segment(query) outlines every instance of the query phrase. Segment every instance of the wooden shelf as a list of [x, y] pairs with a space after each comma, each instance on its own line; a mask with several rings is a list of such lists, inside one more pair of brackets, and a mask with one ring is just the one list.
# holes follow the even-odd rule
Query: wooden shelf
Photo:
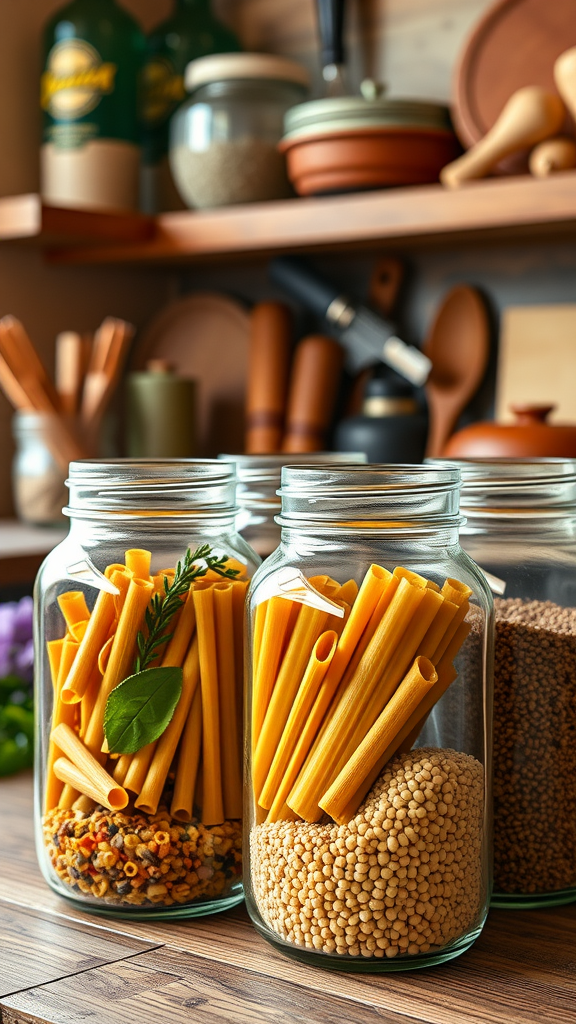
[[32, 193], [0, 198], [0, 241], [25, 242], [47, 247], [71, 246], [80, 245], [84, 247], [102, 244], [130, 244], [152, 238], [155, 230], [154, 219], [135, 213], [113, 213], [55, 207], [44, 204], [39, 194]]
[[484, 180], [451, 192], [438, 185], [391, 189], [376, 192], [245, 205], [214, 210], [171, 213], [152, 218], [136, 214], [117, 214], [49, 207], [35, 194], [0, 199], [0, 241], [31, 241], [44, 248], [51, 263], [70, 264], [140, 264], [185, 263], [203, 260], [244, 258], [249, 254], [267, 256], [275, 253], [372, 248], [389, 243], [396, 247], [497, 238], [560, 234], [576, 230], [576, 172], [566, 172], [540, 181], [527, 176]]
[[392, 189], [376, 192], [245, 205], [216, 210], [165, 214], [156, 218], [153, 234], [146, 240], [133, 240], [89, 248], [77, 245], [50, 253], [50, 260], [60, 263], [181, 263], [220, 258], [242, 258], [249, 254], [267, 255], [288, 251], [336, 250], [369, 248], [392, 242], [395, 246], [496, 237], [562, 233], [576, 229], [576, 173], [569, 172], [539, 181], [528, 176], [479, 181], [455, 192], [436, 185]]

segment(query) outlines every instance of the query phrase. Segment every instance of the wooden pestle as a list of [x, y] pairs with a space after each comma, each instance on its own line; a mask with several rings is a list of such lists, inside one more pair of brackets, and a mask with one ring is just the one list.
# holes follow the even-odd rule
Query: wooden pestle
[[539, 143], [531, 152], [529, 160], [529, 168], [532, 175], [541, 178], [546, 177], [557, 172], [573, 169], [576, 165], [576, 141], [566, 136], [558, 136]]
[[501, 159], [519, 151], [533, 146], [554, 135], [561, 129], [565, 116], [565, 108], [560, 97], [538, 86], [528, 86], [520, 89], [511, 96], [495, 123], [483, 139], [457, 160], [444, 167], [439, 178], [446, 187], [455, 188], [469, 180], [483, 177], [490, 172]]
[[289, 372], [292, 324], [289, 308], [280, 302], [263, 302], [255, 306], [252, 312], [248, 375], [246, 453], [272, 453], [280, 451], [283, 435], [285, 406]]
[[576, 47], [572, 47], [560, 55], [555, 62], [553, 71], [555, 83], [562, 98], [572, 118], [576, 120]]
[[286, 433], [282, 447], [283, 452], [308, 452], [322, 450], [325, 444], [325, 435], [331, 422], [339, 386], [343, 360], [343, 351], [340, 345], [332, 339], [317, 334], [302, 340], [297, 347], [292, 371], [288, 401]]

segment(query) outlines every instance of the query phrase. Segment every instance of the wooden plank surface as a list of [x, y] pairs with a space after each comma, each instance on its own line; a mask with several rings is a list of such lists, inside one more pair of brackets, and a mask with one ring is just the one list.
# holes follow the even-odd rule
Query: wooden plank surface
[[[209, 918], [167, 921], [112, 920], [92, 917], [50, 892], [32, 861], [30, 778], [25, 775], [0, 783], [0, 832], [5, 838], [0, 847], [0, 897], [50, 914], [111, 928], [119, 933], [169, 947], [192, 957], [191, 971], [201, 959], [205, 976], [212, 978], [219, 972], [245, 971], [253, 978], [250, 984], [263, 991], [277, 982], [286, 982], [306, 990], [310, 1001], [320, 992], [328, 1014], [334, 998], [344, 999], [380, 1014], [380, 1020], [396, 1024], [404, 1018], [418, 1024], [570, 1024], [576, 1013], [576, 906], [525, 912], [492, 912], [485, 930], [472, 949], [458, 959], [443, 966], [405, 974], [363, 975], [339, 974], [301, 965], [279, 954], [255, 933], [243, 908]], [[308, 1016], [303, 1012], [286, 1017], [286, 1021], [323, 1021], [328, 1018], [315, 1016], [316, 1003], [311, 1002]], [[20, 1005], [9, 1010], [21, 1016], [6, 1017], [6, 1009], [2, 1020], [34, 1020], [33, 1011]], [[221, 1012], [235, 1023], [256, 1021], [249, 1003], [242, 1016]], [[219, 1004], [215, 993], [209, 1000], [210, 1012]], [[18, 858], [24, 859], [24, 872]]]
[[291, 983], [217, 964], [207, 973], [205, 960], [171, 949], [165, 948], [87, 972], [79, 976], [20, 993], [0, 1001], [3, 1024], [38, 1021], [54, 1024], [73, 1024], [90, 1017], [98, 1020], [104, 1004], [106, 1008], [105, 1024], [131, 1024], [135, 1021], [170, 1020], [170, 1024], [190, 1024], [192, 1019], [200, 1024], [221, 1024], [226, 1021], [265, 1024], [291, 1024], [295, 1021], [312, 1021], [324, 1024], [383, 1024], [426, 1024], [426, 1019], [388, 1011], [385, 1016], [377, 1009], [357, 1004], [343, 997], [333, 996], [328, 1002], [324, 995]]
[[153, 944], [124, 935], [118, 935], [110, 929], [96, 928], [78, 921], [68, 921], [0, 901], [0, 996], [5, 996], [23, 989], [64, 978], [154, 948]]
[[188, 262], [201, 259], [240, 256], [247, 253], [262, 254], [328, 248], [338, 250], [354, 247], [368, 247], [392, 240], [395, 245], [483, 237], [505, 232], [507, 237], [530, 230], [573, 231], [576, 224], [576, 172], [569, 171], [538, 180], [528, 176], [473, 182], [458, 190], [450, 191], [439, 185], [397, 188], [367, 193], [250, 204], [214, 210], [163, 214], [156, 219], [156, 232], [150, 240], [141, 243], [62, 248], [49, 253], [50, 262], [87, 264]]

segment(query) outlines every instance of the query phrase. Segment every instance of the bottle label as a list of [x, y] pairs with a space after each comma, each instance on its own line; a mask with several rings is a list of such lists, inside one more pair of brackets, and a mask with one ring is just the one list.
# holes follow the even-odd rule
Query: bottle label
[[95, 48], [85, 41], [80, 39], [63, 40], [53, 47], [48, 55], [47, 68], [41, 78], [41, 107], [56, 120], [71, 121], [78, 120], [96, 108], [104, 96], [114, 91], [117, 68], [115, 64], [103, 61]]
[[142, 79], [141, 114], [144, 124], [148, 126], [156, 126], [165, 122], [184, 99], [186, 94], [183, 75], [177, 74], [171, 61], [164, 57], [156, 56], [147, 62], [143, 70]]

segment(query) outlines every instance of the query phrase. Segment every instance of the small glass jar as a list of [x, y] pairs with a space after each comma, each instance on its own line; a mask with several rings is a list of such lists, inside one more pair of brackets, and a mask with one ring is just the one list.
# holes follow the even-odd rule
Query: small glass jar
[[559, 459], [474, 459], [443, 463], [459, 466], [462, 473], [461, 509], [467, 521], [461, 530], [461, 543], [470, 556], [505, 585], [495, 602], [494, 742], [493, 779], [494, 805], [494, 906], [519, 909], [576, 902], [576, 461]]
[[72, 462], [68, 481], [70, 534], [46, 559], [37, 578], [35, 627], [37, 707], [36, 786], [36, 828], [38, 857], [45, 878], [56, 892], [99, 913], [191, 917], [227, 909], [241, 901], [241, 827], [242, 805], [241, 732], [244, 600], [248, 581], [259, 559], [235, 530], [235, 467], [217, 460]]
[[17, 515], [21, 521], [34, 525], [61, 525], [65, 522], [62, 510], [68, 498], [65, 482], [66, 472], [58, 463], [47, 444], [46, 437], [50, 427], [50, 417], [40, 413], [17, 411], [12, 422], [16, 450], [12, 466], [13, 497]]
[[307, 963], [347, 970], [377, 971], [414, 969], [452, 959], [470, 946], [484, 925], [490, 894], [490, 753], [492, 600], [483, 575], [458, 544], [458, 470], [410, 466], [296, 467], [282, 469], [281, 548], [259, 568], [251, 586], [246, 747], [245, 884], [248, 909], [257, 930], [281, 951]]
[[191, 62], [186, 69], [185, 84], [191, 97], [174, 115], [171, 122], [170, 163], [175, 182], [184, 201], [192, 208], [205, 208], [240, 203], [280, 199], [292, 194], [286, 172], [285, 159], [277, 147], [283, 132], [283, 119], [286, 111], [306, 96], [310, 79], [305, 68], [293, 61], [277, 56], [244, 53], [206, 56]]
[[274, 518], [281, 512], [281, 503], [278, 496], [281, 480], [282, 466], [302, 463], [313, 464], [366, 463], [366, 455], [362, 452], [320, 452], [316, 453], [296, 454], [289, 453], [266, 455], [219, 455], [225, 462], [235, 462], [237, 471], [237, 502], [240, 510], [237, 523], [238, 530], [261, 558], [267, 558], [280, 545], [281, 531]]

